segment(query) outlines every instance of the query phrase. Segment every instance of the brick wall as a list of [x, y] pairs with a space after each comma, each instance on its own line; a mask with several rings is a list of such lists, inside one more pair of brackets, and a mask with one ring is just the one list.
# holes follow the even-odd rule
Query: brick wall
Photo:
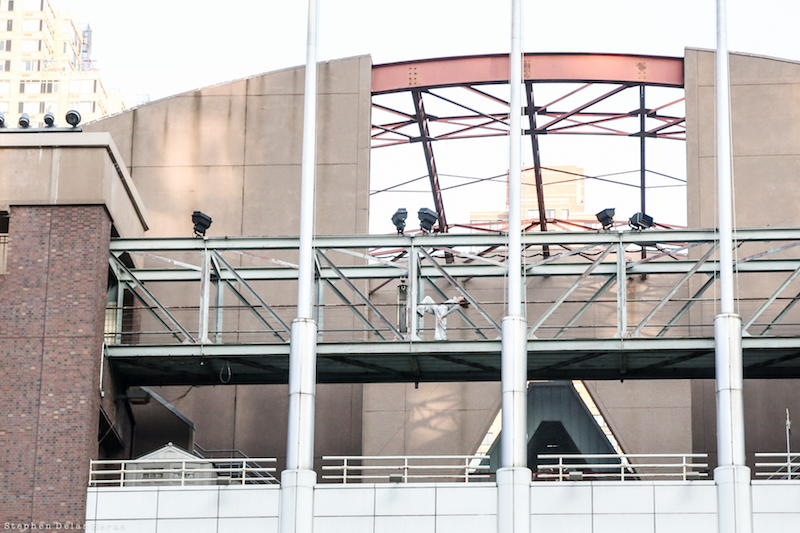
[[0, 277], [0, 528], [6, 523], [82, 523], [85, 516], [88, 461], [97, 454], [100, 355], [103, 338], [103, 323], [107, 283], [110, 220], [103, 206], [12, 206], [10, 216], [8, 263], [7, 273]]

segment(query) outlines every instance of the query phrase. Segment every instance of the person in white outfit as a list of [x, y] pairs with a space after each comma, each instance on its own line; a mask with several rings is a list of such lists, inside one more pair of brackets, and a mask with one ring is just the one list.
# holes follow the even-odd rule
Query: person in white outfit
[[447, 340], [447, 316], [454, 311], [458, 306], [467, 307], [468, 302], [464, 296], [460, 296], [449, 299], [442, 304], [436, 304], [430, 296], [426, 296], [417, 307], [417, 311], [420, 316], [424, 316], [425, 313], [434, 314], [436, 321], [434, 339], [438, 341], [443, 340]]

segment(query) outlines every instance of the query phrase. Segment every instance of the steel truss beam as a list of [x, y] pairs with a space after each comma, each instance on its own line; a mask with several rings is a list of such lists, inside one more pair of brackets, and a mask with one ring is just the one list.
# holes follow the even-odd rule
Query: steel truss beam
[[[680, 335], [711, 335], [711, 324], [701, 323], [710, 313], [689, 314], [716, 282], [715, 233], [708, 230], [660, 231], [533, 233], [522, 236], [529, 253], [536, 256], [543, 246], [559, 247], [564, 251], [525, 265], [527, 314], [539, 339], [530, 343], [531, 357], [545, 357], [531, 366], [531, 377], [616, 378], [702, 376], [708, 356], [701, 344], [683, 350]], [[422, 381], [440, 379], [488, 379], [498, 364], [487, 344], [486, 327], [495, 328], [504, 304], [505, 236], [497, 234], [441, 234], [416, 236], [317, 237], [317, 281], [331, 289], [357, 319], [354, 329], [320, 328], [319, 346], [332, 351], [324, 353], [330, 374], [320, 381]], [[129, 331], [116, 339], [139, 338], [156, 346], [111, 347], [120, 350], [116, 365], [130, 373], [130, 379], [162, 384], [172, 378], [159, 375], [158, 369], [184, 383], [191, 377], [204, 382], [231, 368], [233, 382], [274, 382], [282, 378], [285, 323], [273, 328], [257, 307], [279, 318], [269, 299], [272, 288], [297, 278], [297, 271], [290, 262], [269, 260], [270, 250], [282, 250], [282, 256], [292, 258], [298, 240], [289, 238], [204, 239], [113, 239], [111, 263], [122, 285], [133, 288], [146, 309], [171, 334], [170, 345], [163, 345], [163, 335]], [[790, 314], [800, 296], [782, 297], [790, 289], [794, 295], [800, 271], [800, 255], [793, 250], [800, 241], [800, 229], [774, 228], [739, 230], [739, 275], [750, 292], [742, 305], [751, 328], [767, 315], [769, 306], [785, 305], [764, 327], [753, 348], [753, 376], [771, 377], [800, 365], [800, 353], [776, 343], [773, 331], [800, 337], [800, 317]], [[239, 301], [255, 314], [263, 331], [258, 345], [262, 355], [253, 356], [247, 346], [213, 344], [192, 348], [194, 355], [216, 358], [201, 369], [191, 367], [197, 363], [179, 356], [195, 338], [155, 296], [154, 284], [199, 283], [202, 278], [201, 268], [168, 257], [190, 251], [206, 253], [212, 266], [209, 282], [228, 286]], [[433, 343], [418, 338], [415, 310], [427, 282], [442, 300], [458, 293], [472, 303], [450, 326], [455, 331], [448, 341]], [[407, 283], [408, 335], [394, 321], [395, 283]], [[163, 261], [167, 268], [127, 268], [115, 256], [140, 252]], [[235, 337], [236, 330], [222, 328], [222, 298], [206, 327], [216, 341]], [[266, 266], [234, 267], [220, 256], [224, 250], [264, 259]], [[758, 279], [772, 279], [777, 272], [786, 272], [780, 287], [753, 293], [755, 288], [771, 286]], [[368, 293], [356, 289], [356, 280], [374, 280], [381, 288]], [[321, 322], [326, 310], [342, 304], [318, 300], [316, 309]], [[643, 260], [633, 260], [642, 247], [661, 250]], [[353, 342], [326, 343], [327, 334], [335, 332], [337, 341], [350, 335]], [[336, 265], [335, 256], [322, 250], [344, 254], [349, 264]], [[703, 281], [690, 293], [686, 282], [699, 276]], [[586, 336], [587, 327], [600, 344], [578, 338]], [[181, 313], [193, 312], [191, 302], [182, 302]], [[434, 249], [451, 256], [453, 263], [432, 253]], [[669, 312], [665, 323], [656, 323], [654, 317]], [[599, 310], [592, 321], [585, 319], [591, 309]], [[207, 296], [194, 308], [203, 313]], [[549, 346], [553, 353], [543, 356], [540, 347]], [[476, 326], [477, 316], [487, 321], [485, 326]], [[132, 357], [129, 348], [148, 357]], [[446, 281], [449, 288], [435, 286], [438, 280]], [[639, 325], [628, 332], [628, 319]], [[396, 340], [383, 341], [388, 330]], [[608, 290], [616, 282], [616, 299]], [[708, 250], [702, 255], [696, 251], [700, 245]], [[609, 358], [609, 345], [618, 347]], [[346, 296], [340, 282], [349, 288]]]

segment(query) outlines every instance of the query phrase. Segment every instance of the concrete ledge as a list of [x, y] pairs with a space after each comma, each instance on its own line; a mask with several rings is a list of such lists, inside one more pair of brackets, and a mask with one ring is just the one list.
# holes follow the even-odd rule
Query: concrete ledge
[[142, 236], [149, 227], [147, 211], [116, 146], [110, 134], [105, 132], [77, 132], [21, 133], [3, 132], [0, 136], [0, 166], [5, 170], [0, 176], [0, 205], [105, 205], [119, 234], [132, 237]]

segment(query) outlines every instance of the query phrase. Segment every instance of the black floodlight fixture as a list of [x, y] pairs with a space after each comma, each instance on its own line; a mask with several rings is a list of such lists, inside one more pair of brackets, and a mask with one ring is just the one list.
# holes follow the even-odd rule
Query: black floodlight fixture
[[6, 126], [5, 116], [4, 113], [0, 112], [0, 128], [5, 128]]
[[407, 216], [407, 212], [406, 208], [399, 208], [394, 214], [391, 219], [396, 229], [398, 234], [403, 234], [406, 223]]
[[51, 112], [47, 112], [44, 116], [44, 122], [46, 125], [46, 127], [53, 127], [55, 123], [55, 117], [53, 113]]
[[603, 229], [610, 229], [613, 225], [614, 221], [613, 218], [615, 214], [615, 208], [607, 208], [596, 214], [597, 219], [601, 224]]
[[629, 223], [630, 227], [636, 230], [642, 230], [647, 229], [653, 226], [653, 218], [641, 212], [635, 214], [629, 219]]
[[20, 117], [18, 123], [21, 128], [28, 128], [30, 124], [30, 119], [28, 114], [27, 113], [23, 113]]
[[70, 126], [75, 127], [80, 123], [81, 117], [80, 113], [76, 110], [69, 110], [65, 117], [66, 121]]
[[432, 231], [433, 226], [438, 220], [438, 216], [437, 212], [431, 209], [427, 208], [421, 208], [418, 212], [418, 217], [420, 222], [420, 226], [423, 232], [428, 233]]
[[195, 236], [205, 236], [206, 231], [210, 226], [213, 220], [209, 216], [199, 211], [194, 211], [192, 215], [192, 221], [194, 225], [194, 232]]

